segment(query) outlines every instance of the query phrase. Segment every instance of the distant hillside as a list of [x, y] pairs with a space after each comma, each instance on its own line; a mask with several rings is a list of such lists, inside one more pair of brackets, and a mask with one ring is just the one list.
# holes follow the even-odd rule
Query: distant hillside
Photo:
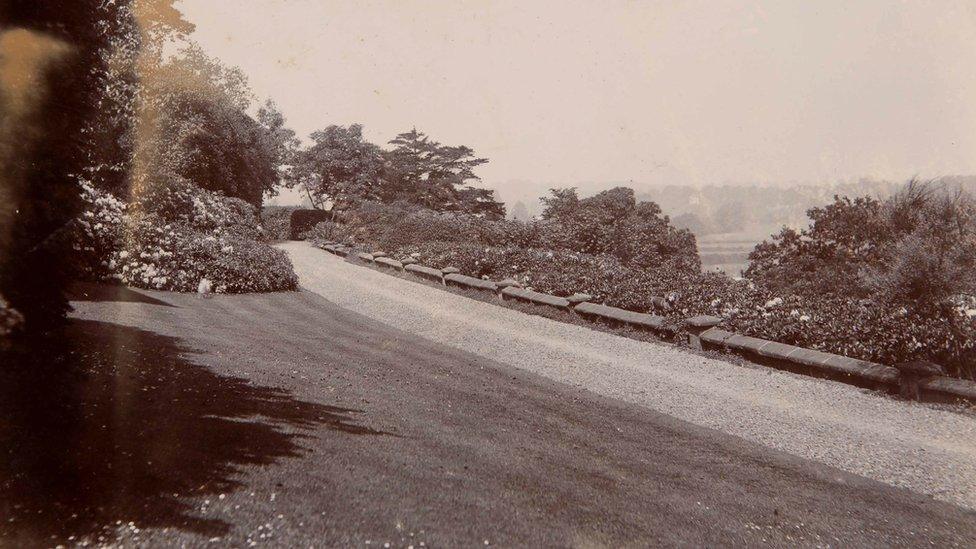
[[884, 197], [896, 190], [901, 184], [864, 179], [858, 182], [819, 186], [812, 185], [780, 186], [753, 185], [743, 186], [724, 185], [695, 188], [687, 186], [666, 186], [644, 190], [637, 195], [639, 199], [657, 202], [676, 225], [690, 230], [698, 236], [710, 234], [772, 232], [783, 226], [801, 227], [807, 224], [806, 211], [812, 207], [825, 204], [832, 201], [834, 195]]
[[[603, 186], [590, 182], [578, 185], [582, 194], [587, 195], [616, 186], [627, 186], [635, 189], [638, 200], [649, 200], [658, 203], [676, 226], [689, 229], [698, 236], [710, 235], [747, 234], [747, 240], [762, 239], [784, 226], [803, 227], [808, 224], [807, 209], [832, 202], [834, 196], [868, 196], [883, 198], [900, 188], [904, 182], [892, 182], [863, 178], [859, 180], [820, 185], [806, 184], [784, 185], [761, 184], [745, 185], [712, 185], [701, 187], [674, 185], [650, 187], [632, 183], [608, 183]], [[524, 220], [540, 214], [542, 207], [534, 193], [541, 193], [540, 186], [520, 182], [521, 189], [500, 194], [508, 201], [509, 217]], [[947, 176], [939, 179], [948, 189], [958, 188], [976, 194], [976, 175], [964, 176]], [[547, 187], [562, 187], [575, 186], [551, 184]]]

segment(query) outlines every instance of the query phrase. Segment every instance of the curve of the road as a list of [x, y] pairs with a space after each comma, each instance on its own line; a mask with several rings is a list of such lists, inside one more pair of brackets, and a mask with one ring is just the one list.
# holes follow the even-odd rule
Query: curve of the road
[[300, 241], [279, 244], [290, 256], [302, 286], [347, 309], [430, 340], [606, 396], [633, 403], [703, 427], [713, 429], [871, 479], [924, 494], [971, 509], [976, 509], [976, 422], [971, 417], [926, 406], [897, 401], [842, 384], [771, 370], [748, 368], [686, 352], [668, 345], [645, 343], [472, 300], [422, 284], [351, 264]]

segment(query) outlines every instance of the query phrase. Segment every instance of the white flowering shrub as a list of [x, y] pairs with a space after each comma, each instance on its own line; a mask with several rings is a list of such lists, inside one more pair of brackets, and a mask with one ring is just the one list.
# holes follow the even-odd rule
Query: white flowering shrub
[[229, 198], [185, 184], [178, 184], [156, 189], [141, 196], [128, 206], [111, 196], [86, 185], [82, 189], [86, 207], [80, 219], [76, 248], [86, 259], [83, 274], [96, 279], [114, 279], [126, 285], [143, 288], [185, 292], [197, 292], [205, 279], [211, 291], [218, 293], [261, 292], [296, 289], [297, 278], [286, 254], [259, 241], [260, 234], [254, 208], [241, 200]]
[[118, 248], [126, 209], [126, 204], [109, 193], [98, 190], [87, 181], [80, 181], [81, 195], [84, 206], [82, 213], [76, 220], [73, 247], [76, 253], [77, 260], [76, 264], [81, 276], [85, 278], [98, 279], [104, 278], [111, 273], [108, 262], [110, 254]]

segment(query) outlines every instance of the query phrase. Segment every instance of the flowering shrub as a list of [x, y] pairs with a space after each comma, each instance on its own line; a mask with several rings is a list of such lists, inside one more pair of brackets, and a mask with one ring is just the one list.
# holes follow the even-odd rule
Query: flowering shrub
[[395, 249], [393, 255], [402, 256], [415, 254], [426, 264], [439, 268], [452, 266], [471, 276], [499, 279], [511, 278], [532, 289], [563, 296], [582, 291], [601, 296], [607, 295], [611, 278], [608, 274], [619, 268], [613, 259], [601, 258], [570, 252], [557, 252], [508, 246], [496, 247], [445, 242], [435, 242], [421, 245]]
[[837, 297], [814, 300], [794, 295], [770, 300], [760, 305], [740, 309], [725, 323], [736, 332], [860, 359], [890, 364], [913, 359], [932, 360], [944, 366], [950, 375], [972, 379], [976, 378], [976, 326], [963, 312], [949, 308], [936, 315], [914, 313], [903, 307], [892, 307], [873, 301]]
[[255, 208], [243, 200], [204, 190], [183, 179], [173, 178], [160, 182], [154, 182], [136, 194], [132, 203], [128, 207], [132, 214], [153, 216], [168, 223], [181, 223], [203, 232], [215, 231], [232, 232], [244, 238], [258, 239], [263, 232], [256, 218], [257, 213]]
[[212, 291], [234, 293], [288, 290], [297, 288], [297, 278], [286, 254], [257, 240], [260, 234], [252, 206], [238, 199], [228, 198], [190, 186], [173, 185], [142, 196], [128, 207], [110, 195], [87, 186], [82, 189], [86, 206], [79, 221], [75, 247], [85, 256], [83, 274], [94, 279], [114, 279], [131, 286], [153, 289], [189, 292], [198, 290], [206, 279]]
[[245, 238], [231, 231], [216, 231], [210, 234], [204, 234], [183, 223], [162, 224], [155, 216], [131, 217], [123, 229], [123, 244], [109, 258], [108, 265], [113, 277], [127, 285], [153, 289], [188, 292], [197, 291], [202, 280], [209, 280], [215, 293], [238, 293], [296, 289], [297, 278], [285, 253], [260, 242]]
[[438, 212], [403, 203], [386, 204], [374, 202], [365, 202], [343, 213], [339, 226], [347, 228], [341, 235], [324, 239], [341, 240], [348, 237], [370, 249], [390, 250], [434, 242], [476, 243], [491, 246], [507, 246], [538, 247], [538, 226], [515, 221], [491, 220], [462, 214]]
[[81, 195], [84, 208], [81, 214], [76, 220], [76, 229], [73, 235], [73, 248], [76, 253], [76, 266], [79, 275], [85, 278], [96, 279], [104, 278], [110, 274], [107, 259], [120, 243], [121, 229], [126, 211], [126, 204], [109, 193], [98, 190], [86, 181], [80, 181]]

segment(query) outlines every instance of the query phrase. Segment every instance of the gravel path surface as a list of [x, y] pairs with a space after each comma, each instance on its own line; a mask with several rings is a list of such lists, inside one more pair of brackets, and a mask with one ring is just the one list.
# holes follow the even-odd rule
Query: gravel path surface
[[667, 345], [648, 344], [483, 303], [346, 262], [300, 241], [278, 245], [290, 254], [302, 286], [347, 309], [381, 321], [424, 338], [606, 396], [634, 403], [700, 426], [710, 428], [865, 477], [932, 496], [941, 500], [976, 510], [976, 422], [970, 417], [874, 395], [844, 384], [819, 380], [773, 370], [753, 369], [695, 355]]

